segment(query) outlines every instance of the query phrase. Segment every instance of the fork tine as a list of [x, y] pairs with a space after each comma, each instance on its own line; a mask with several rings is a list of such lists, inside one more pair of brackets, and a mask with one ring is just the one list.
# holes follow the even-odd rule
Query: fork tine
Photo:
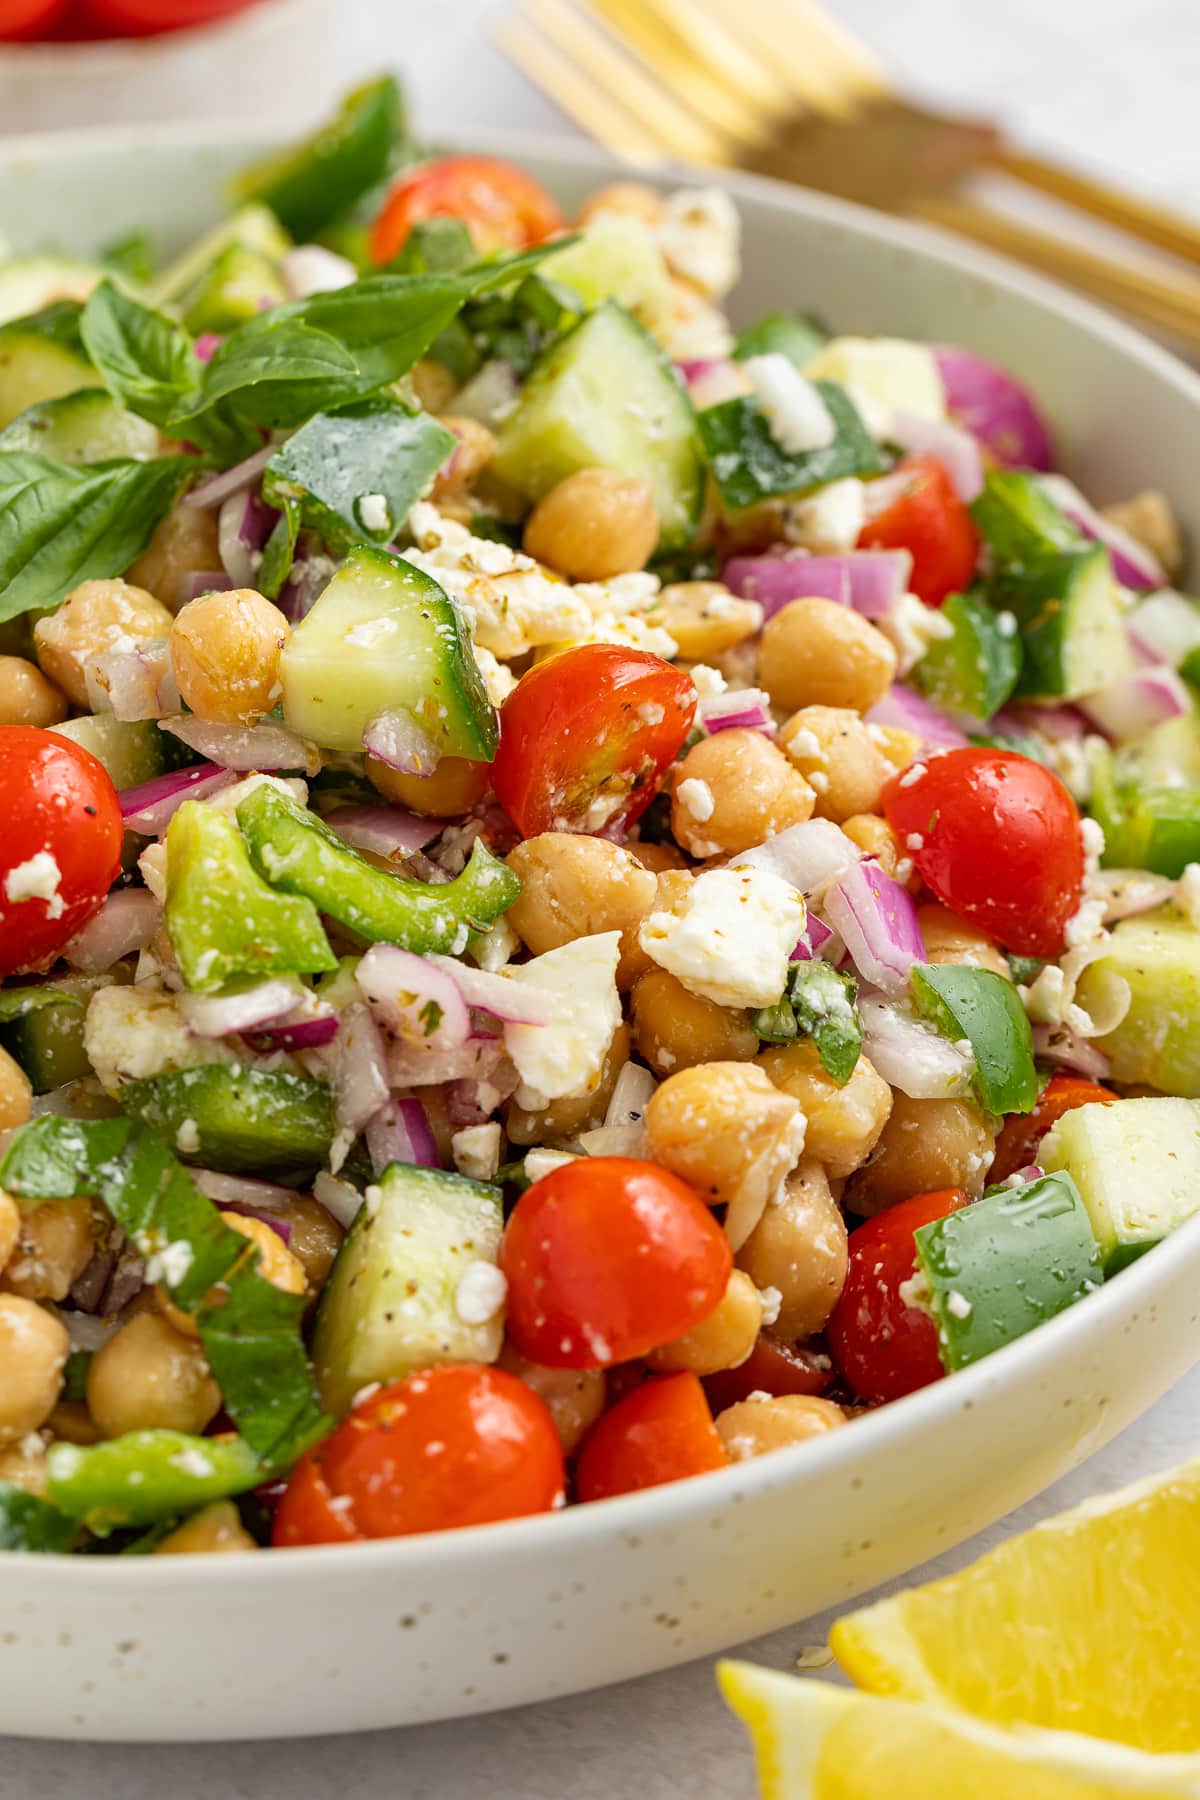
[[516, 13], [497, 22], [491, 35], [512, 61], [569, 116], [613, 153], [633, 163], [651, 163], [662, 155], [662, 146], [652, 135], [644, 131], [637, 120], [568, 57]]
[[748, 147], [761, 141], [765, 124], [759, 108], [743, 97], [736, 72], [726, 68], [711, 72], [694, 51], [695, 28], [680, 29], [679, 18], [668, 0], [586, 0], [592, 11], [600, 15], [625, 46], [668, 86], [674, 97], [688, 107], [699, 120], [709, 122], [728, 133], [737, 146]]

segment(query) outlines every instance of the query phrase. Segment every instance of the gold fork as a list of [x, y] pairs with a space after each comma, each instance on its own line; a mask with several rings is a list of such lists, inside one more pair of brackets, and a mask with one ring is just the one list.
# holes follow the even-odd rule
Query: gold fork
[[951, 118], [907, 101], [890, 87], [879, 61], [812, 0], [533, 0], [525, 0], [495, 28], [498, 40], [511, 58], [571, 116], [622, 159], [644, 166], [669, 157], [768, 174], [934, 222], [1028, 263], [1200, 350], [1200, 277], [1171, 262], [1130, 252], [1114, 257], [1017, 220], [972, 198], [963, 182], [974, 173], [999, 173], [1188, 263], [1200, 263], [1200, 225], [1009, 146], [995, 128], [982, 121]]

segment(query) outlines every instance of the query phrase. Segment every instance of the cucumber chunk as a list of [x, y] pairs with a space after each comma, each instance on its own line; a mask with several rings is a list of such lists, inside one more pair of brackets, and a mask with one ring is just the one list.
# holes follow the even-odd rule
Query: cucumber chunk
[[171, 734], [162, 732], [155, 721], [121, 721], [111, 714], [97, 714], [69, 720], [48, 729], [72, 740], [91, 753], [104, 767], [118, 790], [133, 787], [194, 760], [193, 754], [180, 746]]
[[67, 299], [84, 301], [106, 272], [99, 265], [85, 261], [48, 255], [32, 255], [0, 260], [0, 323], [24, 318], [59, 300]]
[[1035, 475], [1021, 470], [992, 470], [987, 473], [983, 488], [969, 508], [997, 566], [1002, 568], [1077, 547], [1084, 541], [1077, 527], [1045, 493]]
[[998, 610], [1014, 613], [1020, 626], [1026, 661], [1015, 692], [1022, 696], [1071, 700], [1096, 691], [1133, 667], [1122, 608], [1107, 549], [1100, 545], [1046, 555], [995, 579], [988, 596]]
[[46, 1093], [93, 1073], [85, 1047], [85, 1021], [88, 998], [99, 989], [130, 979], [127, 971], [118, 964], [118, 971], [97, 976], [68, 976], [52, 982], [0, 990], [0, 1043], [20, 1063], [36, 1094]]
[[626, 308], [642, 323], [651, 329], [665, 316], [670, 304], [670, 279], [664, 258], [648, 226], [631, 215], [599, 215], [573, 244], [547, 259], [540, 271], [545, 278], [572, 288], [589, 308], [611, 298]]
[[[1127, 982], [1131, 1005], [1118, 1027], [1096, 1042], [1110, 1060], [1113, 1079], [1123, 1083], [1148, 1085], [1189, 1099], [1200, 1098], [1200, 933], [1177, 912], [1168, 909], [1119, 922], [1114, 929], [1106, 954], [1084, 970], [1077, 992], [1078, 1004], [1086, 1010], [1116, 977]], [[1149, 1168], [1138, 1186], [1151, 1184]]]
[[84, 389], [102, 387], [102, 379], [83, 353], [72, 345], [41, 334], [20, 322], [0, 327], [0, 428], [6, 427], [19, 415], [35, 404]]
[[1079, 1190], [1099, 1244], [1106, 1277], [1129, 1264], [1200, 1210], [1200, 1102], [1176, 1097], [1141, 1097], [1077, 1107], [1063, 1115], [1041, 1144], [1038, 1161], [1048, 1170], [1066, 1170]]
[[289, 298], [275, 261], [260, 251], [235, 242], [225, 247], [183, 300], [183, 323], [192, 334], [207, 332], [224, 333], [254, 317], [265, 308], [282, 302]]
[[941, 607], [941, 616], [952, 629], [950, 636], [933, 640], [913, 671], [912, 682], [937, 705], [981, 721], [990, 719], [1015, 690], [1021, 668], [1022, 650], [1014, 618], [996, 612], [974, 594], [952, 594]]
[[270, 208], [257, 204], [246, 204], [192, 245], [157, 277], [146, 297], [152, 306], [159, 307], [176, 300], [196, 285], [230, 245], [240, 245], [271, 260], [279, 260], [291, 246], [291, 240]]
[[349, 1410], [356, 1392], [370, 1382], [389, 1383], [430, 1364], [450, 1362], [494, 1362], [503, 1338], [503, 1310], [481, 1323], [462, 1317], [457, 1304], [458, 1287], [473, 1264], [495, 1265], [504, 1226], [500, 1189], [453, 1174], [394, 1163], [386, 1169], [345, 1239], [323, 1292], [312, 1347], [318, 1389], [325, 1407], [339, 1416]]
[[182, 1160], [233, 1173], [271, 1173], [273, 1178], [309, 1174], [326, 1162], [335, 1130], [329, 1086], [306, 1077], [224, 1064], [209, 1064], [195, 1068], [173, 1071], [123, 1084], [117, 1095], [123, 1110], [160, 1132]]
[[114, 459], [150, 460], [160, 454], [161, 440], [157, 427], [124, 408], [103, 389], [89, 387], [29, 406], [0, 433], [0, 451], [34, 452], [69, 466], [82, 466]]
[[534, 502], [565, 477], [587, 467], [601, 466], [646, 478], [653, 484], [660, 522], [659, 550], [677, 549], [691, 537], [697, 521], [705, 484], [695, 416], [684, 388], [668, 359], [627, 310], [608, 300], [550, 348], [534, 368], [519, 403], [502, 428], [492, 468], [498, 478]]

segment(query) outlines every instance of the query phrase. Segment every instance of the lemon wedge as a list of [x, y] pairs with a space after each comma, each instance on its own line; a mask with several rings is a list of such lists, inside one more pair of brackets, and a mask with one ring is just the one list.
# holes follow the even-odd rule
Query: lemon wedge
[[839, 1664], [858, 1686], [872, 1693], [940, 1703], [988, 1721], [1094, 1734], [1148, 1752], [1200, 1752], [1200, 1458], [1056, 1517], [1004, 1543], [961, 1572], [851, 1613], [835, 1625], [829, 1641]]
[[747, 1726], [754, 1744], [763, 1800], [1116, 1800], [1135, 1793], [1194, 1800], [1200, 1795], [1200, 1757], [1152, 1756], [1123, 1746], [1060, 1732], [1003, 1730], [935, 1705], [876, 1697], [740, 1663], [723, 1662], [717, 1673], [726, 1700]]

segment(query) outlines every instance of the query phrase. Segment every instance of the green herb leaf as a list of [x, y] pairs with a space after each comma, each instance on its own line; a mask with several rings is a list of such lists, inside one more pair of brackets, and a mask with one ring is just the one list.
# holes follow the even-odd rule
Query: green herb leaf
[[785, 1044], [795, 1040], [799, 1030], [795, 1013], [786, 996], [772, 1006], [756, 1010], [751, 1017], [751, 1026], [761, 1040], [773, 1044]]
[[272, 601], [277, 599], [290, 574], [294, 561], [301, 520], [300, 508], [294, 501], [284, 495], [274, 503], [279, 507], [280, 515], [264, 547], [257, 578], [258, 591]]
[[0, 1550], [40, 1553], [65, 1553], [70, 1549], [77, 1533], [76, 1521], [43, 1500], [5, 1481], [0, 1481]]
[[99, 253], [100, 262], [116, 276], [135, 286], [147, 286], [153, 279], [157, 260], [154, 241], [146, 232], [134, 232], [112, 242]]
[[994, 972], [965, 965], [915, 965], [910, 979], [917, 1008], [951, 1039], [969, 1041], [976, 1063], [975, 1085], [983, 1105], [994, 1115], [1030, 1112], [1037, 1101], [1038, 1090], [1031, 1029], [1014, 984]]
[[256, 162], [234, 183], [239, 200], [266, 203], [297, 241], [308, 241], [347, 211], [386, 174], [396, 150], [405, 140], [404, 104], [397, 82], [390, 76], [367, 83], [347, 96], [332, 119], [299, 145]]
[[704, 451], [726, 509], [738, 511], [773, 497], [802, 494], [841, 478], [877, 474], [885, 470], [885, 462], [844, 389], [837, 383], [820, 379], [814, 383], [833, 418], [837, 434], [827, 446], [800, 454], [785, 453], [773, 436], [764, 413], [752, 398], [735, 398], [701, 410], [697, 416]]
[[47, 1488], [65, 1522], [78, 1521], [99, 1534], [168, 1520], [255, 1487], [272, 1473], [269, 1466], [242, 1437], [197, 1437], [164, 1428], [132, 1432], [88, 1448], [60, 1442], [52, 1446], [47, 1457]]
[[412, 227], [401, 249], [388, 266], [388, 272], [409, 274], [452, 273], [463, 270], [477, 260], [477, 252], [469, 230], [461, 220], [451, 216], [441, 216], [417, 221]]
[[856, 1008], [857, 984], [853, 976], [840, 974], [825, 962], [816, 959], [794, 964], [789, 979], [789, 995], [798, 1027], [814, 1040], [824, 1070], [841, 1086], [848, 1082], [858, 1061], [862, 1043], [862, 1029]]
[[162, 427], [175, 415], [189, 409], [192, 395], [198, 390], [203, 365], [195, 358], [189, 334], [175, 321], [132, 298], [108, 279], [95, 288], [83, 311], [79, 327], [87, 351], [111, 393], [130, 410]]
[[829, 339], [829, 331], [812, 316], [771, 312], [742, 330], [736, 338], [733, 353], [735, 359], [742, 360], [759, 355], [773, 353], [784, 354], [802, 371]]
[[316, 1397], [300, 1331], [306, 1297], [282, 1292], [261, 1276], [258, 1248], [224, 1224], [217, 1209], [156, 1134], [129, 1117], [85, 1122], [44, 1115], [18, 1131], [0, 1166], [0, 1185], [24, 1203], [88, 1193], [98, 1195], [108, 1212], [144, 1256], [174, 1248], [158, 1276], [174, 1302], [194, 1319], [225, 1404], [251, 1449], [267, 1464], [286, 1467], [329, 1426]]
[[[358, 542], [388, 543], [456, 445], [455, 435], [427, 413], [411, 411], [389, 399], [379, 398], [338, 413], [318, 413], [277, 449], [267, 466], [262, 493], [269, 504], [282, 506], [290, 502], [298, 508], [302, 519], [336, 551], [345, 551]], [[382, 500], [386, 521], [382, 524], [363, 514], [363, 503], [370, 495]]]

